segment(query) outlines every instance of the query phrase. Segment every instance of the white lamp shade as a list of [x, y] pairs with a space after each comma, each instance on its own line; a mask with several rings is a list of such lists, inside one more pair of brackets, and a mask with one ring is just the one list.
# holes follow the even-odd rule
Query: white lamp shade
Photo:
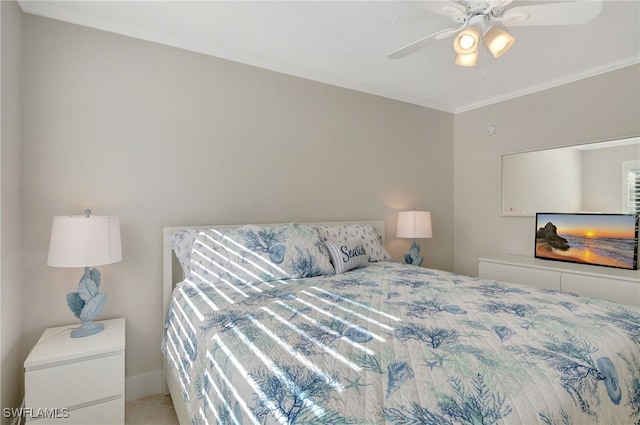
[[115, 263], [122, 260], [119, 218], [114, 216], [55, 216], [53, 222], [47, 264], [56, 267], [89, 267]]
[[398, 216], [397, 231], [397, 238], [412, 238], [416, 239], [425, 238], [432, 238], [431, 216], [429, 211], [407, 211], [405, 212], [399, 212]]

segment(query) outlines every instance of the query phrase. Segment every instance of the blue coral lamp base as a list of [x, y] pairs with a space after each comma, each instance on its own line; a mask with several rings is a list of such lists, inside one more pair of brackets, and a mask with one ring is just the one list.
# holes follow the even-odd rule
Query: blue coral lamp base
[[414, 240], [410, 248], [409, 253], [404, 255], [404, 259], [406, 264], [410, 264], [418, 266], [421, 266], [424, 258], [419, 255], [420, 251], [420, 245]]
[[104, 324], [100, 323], [95, 323], [91, 321], [86, 322], [82, 322], [81, 326], [72, 330], [71, 335], [72, 338], [76, 338], [89, 336], [100, 332], [104, 330]]
[[104, 325], [99, 323], [94, 323], [93, 320], [102, 309], [107, 299], [107, 294], [101, 293], [99, 291], [101, 280], [100, 272], [94, 268], [85, 267], [85, 272], [79, 283], [77, 292], [72, 292], [67, 294], [67, 303], [74, 316], [81, 320], [82, 323], [80, 327], [73, 329], [70, 336], [73, 338], [86, 337], [100, 332], [104, 329]]

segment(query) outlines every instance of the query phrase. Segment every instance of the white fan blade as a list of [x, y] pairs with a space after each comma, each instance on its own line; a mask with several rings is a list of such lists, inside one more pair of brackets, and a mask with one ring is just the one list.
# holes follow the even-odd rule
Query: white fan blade
[[449, 17], [461, 16], [466, 13], [466, 7], [458, 3], [451, 1], [435, 1], [427, 0], [418, 3], [418, 6], [423, 9], [434, 13]]
[[512, 3], [513, 0], [495, 0], [491, 2], [490, 2], [488, 7], [485, 9], [485, 13], [501, 13], [504, 9], [507, 6]]
[[542, 26], [565, 25], [575, 25], [586, 24], [598, 15], [602, 11], [603, 0], [581, 0], [578, 1], [514, 7], [507, 10], [500, 20], [501, 23], [506, 26]]
[[426, 36], [422, 38], [396, 50], [388, 54], [387, 57], [390, 59], [398, 59], [403, 58], [427, 46], [432, 39], [436, 39], [438, 40], [443, 39], [461, 30], [463, 28], [462, 26], [457, 28], [446, 28]]

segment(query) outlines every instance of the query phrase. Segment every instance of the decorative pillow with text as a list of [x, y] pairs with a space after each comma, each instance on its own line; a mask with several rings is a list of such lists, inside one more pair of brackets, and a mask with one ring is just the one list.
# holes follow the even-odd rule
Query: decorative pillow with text
[[367, 266], [369, 263], [369, 256], [364, 246], [362, 241], [357, 241], [337, 242], [325, 241], [332, 262], [335, 269], [335, 273], [338, 274], [357, 268]]
[[321, 240], [334, 242], [361, 241], [368, 254], [370, 262], [384, 261], [392, 259], [384, 247], [381, 242], [381, 238], [377, 233], [375, 228], [370, 224], [347, 224], [343, 225], [330, 225], [332, 226], [318, 225], [316, 227]]

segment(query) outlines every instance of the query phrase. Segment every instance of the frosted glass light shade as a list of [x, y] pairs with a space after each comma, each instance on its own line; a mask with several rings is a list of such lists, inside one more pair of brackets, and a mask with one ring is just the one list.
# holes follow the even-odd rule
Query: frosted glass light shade
[[475, 51], [474, 53], [464, 55], [458, 54], [454, 62], [455, 64], [460, 66], [471, 67], [476, 66], [478, 57], [478, 55]]
[[509, 50], [515, 42], [515, 38], [510, 34], [506, 31], [501, 28], [494, 27], [489, 30], [485, 36], [485, 41], [488, 48], [491, 52], [494, 57], [497, 58], [501, 56]]
[[53, 220], [47, 264], [56, 267], [89, 267], [115, 263], [122, 260], [119, 218], [114, 216], [55, 216]]
[[407, 211], [398, 213], [397, 232], [396, 236], [399, 238], [411, 238], [415, 239], [428, 238], [432, 238], [431, 213], [427, 211]]
[[474, 25], [472, 25], [461, 31], [454, 40], [453, 45], [455, 51], [460, 55], [467, 55], [476, 52], [477, 50], [480, 38], [480, 31], [478, 27]]

